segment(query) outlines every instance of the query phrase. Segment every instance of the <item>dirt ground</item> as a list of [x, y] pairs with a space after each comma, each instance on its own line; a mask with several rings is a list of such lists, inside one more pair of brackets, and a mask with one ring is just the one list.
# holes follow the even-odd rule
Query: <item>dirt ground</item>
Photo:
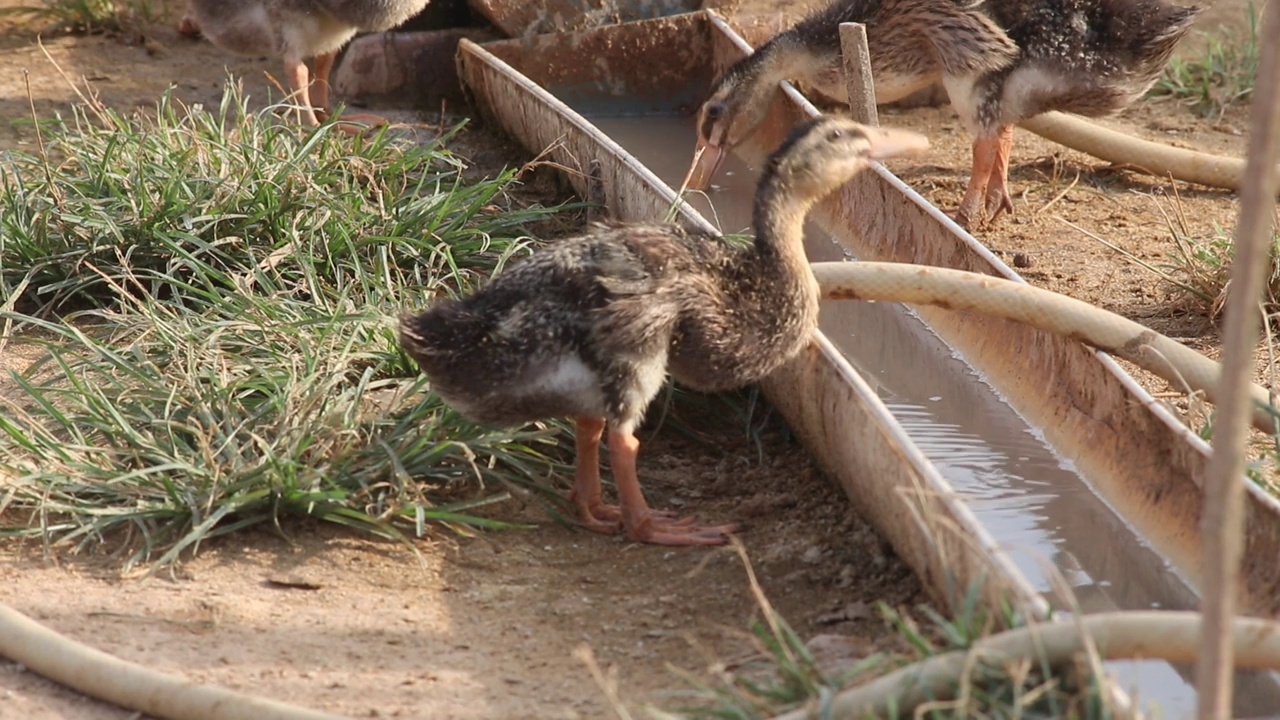
[[[118, 581], [111, 558], [46, 555], [37, 545], [0, 549], [0, 599], [75, 638], [159, 669], [259, 694], [362, 717], [502, 718], [605, 717], [606, 703], [573, 651], [580, 643], [592, 647], [602, 663], [617, 666], [625, 701], [679, 707], [671, 689], [684, 687], [665, 662], [697, 673], [750, 651], [741, 633], [757, 615], [740, 562], [729, 552], [635, 547], [555, 525], [536, 507], [505, 509], [506, 516], [535, 522], [539, 529], [462, 540], [436, 533], [417, 544], [421, 559], [398, 545], [363, 540], [327, 527], [299, 523], [286, 528], [288, 539], [266, 532], [244, 533], [209, 545], [174, 578]], [[656, 505], [678, 505], [709, 520], [749, 523], [745, 541], [766, 593], [803, 636], [838, 632], [852, 658], [894, 642], [875, 617], [875, 602], [908, 605], [923, 601], [919, 583], [846, 506], [776, 422], [763, 432], [760, 454], [741, 428], [709, 421], [709, 444], [666, 431], [646, 443], [641, 460], [647, 490]], [[1062, 222], [1071, 222], [1159, 266], [1172, 248], [1162, 212], [1171, 205], [1169, 183], [1103, 167], [1102, 163], [1019, 130], [1011, 173], [1017, 213], [977, 237], [1007, 259], [1022, 252], [1033, 262], [1019, 271], [1030, 281], [1122, 313], [1214, 355], [1217, 331], [1202, 315], [1184, 310], [1160, 280]], [[275, 60], [235, 58], [207, 44], [184, 40], [172, 28], [180, 2], [169, 0], [166, 19], [139, 37], [50, 37], [44, 46], [69, 77], [87, 76], [103, 102], [120, 109], [149, 106], [170, 82], [187, 102], [217, 103], [226, 68], [259, 100], [271, 89], [263, 71], [281, 75]], [[0, 33], [0, 147], [30, 147], [31, 102], [39, 116], [65, 110], [75, 95], [27, 33]], [[900, 170], [901, 176], [942, 209], [955, 207], [968, 175], [970, 141], [949, 107], [882, 111], [882, 122], [925, 131], [934, 145], [924, 162]], [[1247, 122], [1244, 107], [1209, 122], [1174, 102], [1144, 103], [1105, 124], [1143, 137], [1206, 151], [1240, 155]], [[126, 718], [132, 715], [77, 696], [8, 663], [0, 662], [0, 718]], [[1234, 194], [1179, 186], [1177, 190], [1192, 236], [1232, 227], [1237, 207]], [[480, 172], [527, 159], [499, 138], [473, 130], [464, 136], [465, 150]], [[1193, 52], [1222, 27], [1244, 28], [1245, 0], [1219, 0], [1208, 10], [1183, 52]], [[743, 0], [741, 14], [798, 13], [815, 1]], [[545, 198], [550, 189], [534, 185], [528, 199]], [[22, 364], [9, 349], [0, 364]], [[1156, 391], [1164, 384], [1143, 378]]]
[[[609, 716], [605, 696], [573, 653], [580, 644], [591, 647], [601, 664], [617, 668], [624, 702], [678, 708], [687, 701], [673, 693], [689, 689], [667, 664], [707, 678], [709, 668], [754, 656], [745, 632], [759, 615], [741, 563], [732, 552], [636, 546], [557, 525], [537, 505], [500, 509], [499, 517], [533, 522], [539, 528], [461, 539], [438, 530], [416, 544], [417, 552], [314, 523], [291, 523], [280, 534], [254, 530], [210, 543], [174, 577], [120, 580], [116, 558], [45, 551], [38, 543], [0, 545], [0, 599], [65, 634], [128, 659], [189, 678], [357, 717], [486, 718], [597, 718]], [[651, 502], [696, 514], [707, 521], [745, 523], [744, 541], [768, 598], [805, 638], [824, 634], [827, 661], [855, 661], [879, 649], [900, 649], [878, 618], [877, 602], [908, 608], [925, 601], [919, 582], [847, 505], [775, 419], [753, 441], [740, 425], [707, 416], [700, 441], [670, 430], [643, 439], [642, 474]], [[165, 19], [141, 36], [46, 37], [45, 48], [69, 78], [87, 77], [102, 102], [117, 109], [148, 108], [171, 82], [183, 101], [217, 103], [227, 68], [260, 103], [271, 88], [264, 71], [280, 76], [274, 60], [234, 58], [202, 42], [185, 41], [172, 28], [179, 2], [170, 2]], [[0, 54], [0, 148], [34, 149], [27, 117], [65, 111], [76, 95], [28, 33], [1, 32]], [[137, 716], [85, 698], [0, 660], [0, 720], [131, 718]], [[501, 138], [476, 129], [463, 134], [459, 147], [482, 174], [529, 159]], [[554, 184], [535, 180], [515, 201], [555, 201]], [[0, 369], [24, 368], [32, 353], [12, 344], [0, 353]]]
[[[743, 634], [758, 616], [742, 565], [732, 551], [642, 547], [555, 525], [540, 507], [505, 509], [500, 517], [539, 524], [539, 528], [460, 540], [437, 533], [417, 545], [421, 559], [400, 545], [358, 539], [350, 533], [312, 523], [291, 523], [286, 538], [264, 531], [243, 533], [209, 545], [173, 579], [117, 580], [111, 558], [44, 558], [39, 547], [8, 548], [0, 559], [0, 599], [59, 631], [133, 661], [189, 678], [357, 717], [456, 718], [600, 718], [609, 716], [603, 696], [573, 652], [580, 645], [590, 646], [601, 664], [617, 667], [623, 701], [679, 708], [687, 702], [672, 693], [690, 690], [665, 664], [703, 676], [716, 663], [750, 658], [753, 649]], [[709, 520], [748, 523], [744, 540], [766, 594], [800, 634], [840, 635], [829, 660], [857, 660], [879, 649], [901, 650], [879, 622], [876, 602], [910, 606], [923, 602], [918, 581], [888, 552], [775, 423], [763, 434], [762, 463], [741, 427], [713, 427], [707, 444], [666, 432], [644, 446], [642, 462], [646, 490], [654, 504], [694, 512]], [[0, 719], [129, 718], [130, 714], [86, 699], [0, 661]]]

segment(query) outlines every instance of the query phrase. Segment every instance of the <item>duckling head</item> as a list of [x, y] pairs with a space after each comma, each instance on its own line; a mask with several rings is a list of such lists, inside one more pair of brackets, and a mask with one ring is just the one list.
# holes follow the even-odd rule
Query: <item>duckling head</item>
[[776, 84], [768, 82], [757, 73], [732, 70], [721, 77], [710, 95], [700, 108], [697, 120], [697, 143], [694, 159], [685, 183], [691, 190], [706, 190], [718, 169], [726, 152], [743, 141], [762, 123], [767, 113], [771, 93]]
[[929, 147], [928, 139], [923, 135], [909, 130], [868, 126], [839, 115], [828, 115], [807, 122], [797, 127], [783, 144], [771, 155], [762, 178], [761, 187], [771, 186], [806, 204], [819, 200], [847, 182], [873, 162], [923, 151]]
[[780, 83], [785, 80], [811, 78], [826, 71], [832, 63], [830, 55], [810, 47], [813, 42], [812, 33], [795, 29], [778, 35], [728, 69], [714, 84], [699, 112], [697, 126], [697, 151], [686, 181], [690, 189], [705, 190], [719, 166], [725, 152], [744, 141], [764, 121]]

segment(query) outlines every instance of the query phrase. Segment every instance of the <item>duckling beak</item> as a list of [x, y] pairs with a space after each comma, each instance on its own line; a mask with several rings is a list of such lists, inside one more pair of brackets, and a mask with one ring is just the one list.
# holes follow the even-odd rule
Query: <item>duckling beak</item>
[[683, 184], [690, 190], [705, 191], [710, 184], [723, 159], [724, 147], [720, 144], [711, 142], [699, 135], [693, 160]]
[[921, 152], [929, 148], [929, 142], [926, 136], [912, 131], [899, 129], [876, 127], [867, 127], [865, 131], [869, 146], [867, 155], [870, 159], [881, 160]]

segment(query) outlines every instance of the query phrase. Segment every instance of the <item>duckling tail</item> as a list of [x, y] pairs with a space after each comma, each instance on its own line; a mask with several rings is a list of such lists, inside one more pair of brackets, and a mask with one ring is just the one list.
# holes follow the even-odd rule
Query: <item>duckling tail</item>
[[456, 312], [451, 312], [451, 302], [445, 301], [422, 313], [402, 315], [399, 321], [398, 341], [402, 348], [421, 363], [424, 358], [436, 357], [450, 355], [458, 350], [460, 336], [465, 334], [459, 324]]
[[1112, 0], [1106, 0], [1106, 4], [1115, 7], [1111, 12], [1103, 15], [1113, 18], [1113, 28], [1117, 35], [1127, 39], [1128, 49], [1135, 61], [1135, 72], [1140, 75], [1157, 75], [1164, 67], [1177, 44], [1190, 28], [1196, 18], [1203, 10], [1197, 6], [1185, 7], [1169, 4], [1161, 0], [1143, 0], [1139, 2]]

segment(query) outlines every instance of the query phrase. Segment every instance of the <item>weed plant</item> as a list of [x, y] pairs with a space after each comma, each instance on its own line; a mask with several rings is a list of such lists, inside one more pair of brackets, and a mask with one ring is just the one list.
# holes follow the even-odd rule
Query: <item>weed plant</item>
[[1190, 59], [1173, 59], [1149, 94], [1155, 97], [1171, 97], [1188, 103], [1200, 114], [1206, 117], [1220, 118], [1229, 107], [1251, 99], [1256, 80], [1260, 55], [1258, 9], [1251, 2], [1248, 6], [1249, 24], [1245, 37], [1241, 38], [1229, 33], [1209, 40], [1207, 47], [1200, 56]]
[[125, 116], [95, 105], [41, 125], [43, 153], [11, 153], [0, 173], [0, 286], [4, 344], [39, 342], [48, 357], [0, 387], [0, 524], [6, 534], [39, 536], [49, 542], [94, 545], [125, 529], [126, 565], [163, 566], [209, 537], [290, 515], [307, 515], [390, 536], [437, 521], [458, 528], [498, 525], [465, 512], [515, 493], [549, 499], [547, 479], [561, 472], [553, 423], [505, 434], [473, 426], [448, 409], [427, 388], [395, 341], [394, 320], [402, 310], [421, 308], [435, 295], [467, 291], [531, 248], [526, 228], [566, 208], [520, 207], [508, 196], [517, 172], [479, 181], [464, 179], [465, 164], [446, 149], [452, 133], [424, 146], [395, 140], [389, 133], [353, 140], [326, 127], [305, 131], [275, 123], [269, 112], [250, 113], [233, 85], [213, 112], [162, 98], [154, 113]]
[[[997, 617], [982, 601], [981, 585], [974, 585], [959, 600], [954, 620], [924, 606], [918, 611], [927, 621], [924, 627], [907, 612], [881, 603], [881, 617], [908, 650], [898, 654], [876, 653], [842, 669], [822, 668], [800, 636], [771, 605], [761, 589], [740, 546], [738, 551], [747, 569], [749, 581], [763, 619], [751, 627], [757, 652], [774, 666], [772, 676], [755, 677], [722, 669], [713, 683], [677, 670], [693, 690], [682, 694], [689, 699], [686, 707], [676, 713], [650, 708], [650, 715], [660, 720], [761, 720], [777, 717], [809, 702], [827, 703], [840, 691], [861, 685], [903, 667], [949, 652], [966, 650], [998, 630], [1026, 625], [1017, 613], [1007, 607]], [[998, 718], [1102, 720], [1113, 716], [1096, 676], [1089, 672], [1066, 673], [1036, 659], [975, 658], [949, 699], [939, 698], [888, 716], [908, 715], [929, 720], [959, 720], [971, 718]], [[820, 711], [814, 716], [829, 716]]]
[[[1205, 314], [1212, 318], [1218, 318], [1225, 306], [1234, 249], [1233, 229], [1215, 225], [1209, 232], [1196, 232], [1176, 192], [1171, 203], [1166, 203], [1156, 200], [1157, 207], [1163, 218], [1174, 249], [1158, 271], [1192, 300], [1199, 301]], [[1280, 237], [1273, 241], [1270, 256], [1270, 269], [1266, 281], [1268, 298], [1280, 297], [1280, 266], [1276, 265], [1280, 253]]]
[[155, 0], [30, 0], [30, 4], [0, 8], [0, 16], [16, 17], [79, 33], [102, 31], [114, 31], [136, 26], [140, 22], [147, 22], [155, 18]]

